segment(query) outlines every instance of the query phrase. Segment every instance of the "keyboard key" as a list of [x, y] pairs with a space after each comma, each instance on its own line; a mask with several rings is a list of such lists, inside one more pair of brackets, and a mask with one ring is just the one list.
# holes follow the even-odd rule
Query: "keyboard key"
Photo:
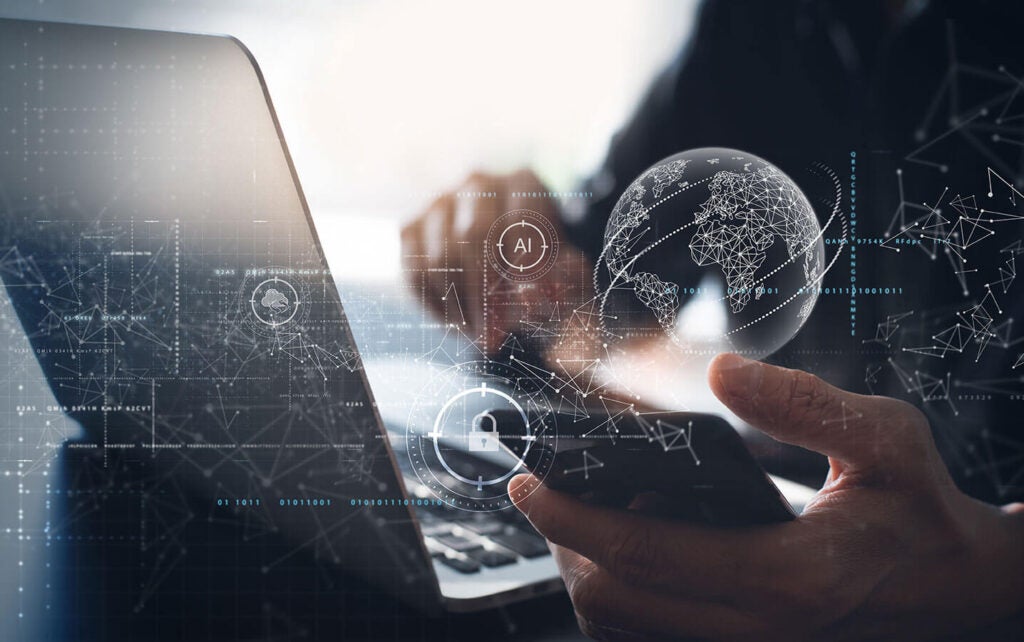
[[428, 552], [434, 557], [438, 557], [444, 555], [449, 551], [431, 538], [423, 538]]
[[470, 550], [476, 549], [482, 546], [478, 543], [462, 536], [451, 534], [439, 534], [433, 538], [444, 546], [459, 552], [466, 552]]
[[480, 535], [488, 536], [502, 532], [506, 526], [503, 523], [496, 520], [473, 520], [475, 521], [460, 522], [459, 526]]
[[437, 559], [443, 564], [461, 573], [469, 574], [478, 572], [482, 565], [476, 560], [457, 557], [439, 556]]
[[544, 539], [541, 537], [521, 531], [513, 531], [500, 533], [488, 536], [490, 540], [526, 558], [535, 558], [550, 554], [550, 552]]
[[432, 536], [445, 535], [451, 533], [451, 524], [446, 522], [438, 521], [430, 523], [421, 522], [421, 530], [425, 536]]
[[501, 551], [495, 550], [488, 550], [481, 548], [467, 552], [467, 556], [479, 562], [485, 566], [493, 568], [515, 563], [517, 559], [515, 555]]

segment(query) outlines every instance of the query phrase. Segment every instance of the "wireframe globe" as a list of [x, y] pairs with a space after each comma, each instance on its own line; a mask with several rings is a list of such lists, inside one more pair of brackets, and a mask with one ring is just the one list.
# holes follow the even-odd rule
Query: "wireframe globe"
[[720, 148], [700, 148], [679, 153], [655, 164], [637, 177], [621, 195], [607, 223], [602, 254], [596, 268], [595, 278], [605, 335], [620, 351], [627, 342], [667, 338], [675, 352], [708, 357], [727, 350], [757, 359], [775, 352], [796, 334], [813, 311], [825, 267], [823, 234], [810, 202], [792, 179], [766, 160], [742, 151]]

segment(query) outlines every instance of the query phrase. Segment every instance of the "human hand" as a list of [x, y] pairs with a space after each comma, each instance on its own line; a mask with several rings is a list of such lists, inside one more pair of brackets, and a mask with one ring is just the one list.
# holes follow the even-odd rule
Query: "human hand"
[[1024, 609], [1024, 511], [1019, 504], [1000, 509], [970, 499], [956, 488], [936, 449], [925, 417], [915, 407], [894, 399], [845, 393], [806, 373], [757, 363], [732, 355], [721, 355], [709, 366], [709, 380], [714, 393], [741, 418], [776, 439], [828, 455], [831, 469], [824, 485], [799, 518], [789, 523], [742, 529], [716, 529], [590, 505], [540, 485], [532, 493], [522, 492], [539, 482], [523, 474], [510, 480], [509, 493], [518, 507], [550, 542], [583, 631], [594, 638], [608, 640], [669, 639], [806, 640], [882, 639], [901, 640], [983, 636], [987, 639], [1019, 639]]
[[[592, 285], [591, 267], [581, 252], [565, 241], [557, 201], [547, 196], [548, 190], [531, 170], [506, 175], [474, 173], [458, 188], [439, 197], [419, 216], [402, 229], [403, 262], [410, 284], [422, 287], [424, 304], [447, 322], [465, 326], [467, 335], [480, 338], [486, 352], [497, 353], [508, 334], [524, 323], [549, 321], [556, 302], [570, 310], [585, 300]], [[554, 266], [545, 274], [530, 282], [516, 283], [504, 279], [485, 259], [485, 242], [492, 223], [502, 215], [514, 209], [529, 209], [548, 219], [560, 240]], [[459, 305], [449, 296], [454, 287]]]

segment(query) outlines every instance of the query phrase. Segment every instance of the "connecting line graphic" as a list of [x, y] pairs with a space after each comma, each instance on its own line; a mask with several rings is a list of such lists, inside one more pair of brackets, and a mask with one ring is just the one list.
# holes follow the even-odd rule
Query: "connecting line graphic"
[[[83, 239], [76, 256], [48, 259], [45, 250], [26, 257], [16, 246], [0, 249], [0, 270], [8, 288], [36, 287], [41, 293], [40, 320], [28, 337], [41, 336], [76, 357], [53, 365], [59, 392], [82, 406], [117, 407], [122, 430], [137, 429], [138, 443], [110, 444], [99, 463], [84, 462], [83, 466], [103, 466], [104, 492], [136, 495], [143, 515], [137, 536], [143, 556], [152, 561], [140, 584], [139, 609], [186, 556], [181, 535], [196, 519], [174, 476], [160, 473], [139, 482], [137, 471], [127, 468], [121, 447], [146, 447], [154, 457], [167, 457], [204, 475], [218, 495], [260, 497], [267, 489], [301, 473], [309, 494], [346, 500], [324, 484], [361, 483], [366, 488], [378, 488], [373, 461], [380, 455], [347, 437], [368, 434], [358, 411], [331, 402], [324, 393], [329, 375], [352, 381], [348, 374], [363, 367], [354, 347], [335, 328], [294, 330], [248, 314], [252, 302], [282, 314], [297, 294], [277, 287], [256, 292], [242, 283], [217, 280], [188, 263], [182, 269], [192, 301], [210, 301], [201, 314], [175, 317], [177, 302], [172, 287], [176, 266], [167, 259], [175, 240], [166, 221], [127, 222], [131, 232], [102, 220], [89, 226], [59, 226], [57, 222], [41, 222], [37, 243], [65, 243], [69, 237]], [[293, 553], [307, 547], [333, 557], [347, 527], [342, 520], [328, 524], [313, 516], [320, 528], [310, 540], [294, 545]], [[257, 506], [241, 512], [246, 538], [256, 539], [279, 529], [278, 517]], [[264, 361], [271, 359], [287, 374], [301, 407], [291, 407], [293, 389], [271, 391]], [[57, 411], [39, 434], [54, 451], [65, 442], [66, 422]], [[169, 396], [179, 386], [188, 386], [201, 417], [169, 411], [177, 401]], [[75, 515], [104, 509], [84, 495], [75, 494], [68, 523], [57, 525], [56, 532], [72, 531]], [[295, 256], [291, 269], [311, 271], [305, 257]], [[179, 375], [175, 342], [180, 335], [184, 354]], [[259, 421], [242, 419], [251, 408]], [[202, 442], [194, 435], [202, 423]], [[226, 488], [225, 478], [238, 485]], [[319, 289], [327, 284], [310, 282]]]
[[[694, 220], [664, 236], [627, 262], [613, 256], [633, 247], [610, 245], [606, 250], [608, 267], [620, 278], [631, 284], [639, 300], [652, 311], [663, 328], [673, 327], [679, 303], [677, 284], [665, 281], [651, 273], [633, 270], [633, 262], [672, 235], [692, 225], [698, 226], [690, 245], [691, 258], [699, 266], [716, 264], [721, 267], [728, 289], [728, 301], [733, 313], [742, 311], [753, 297], [761, 298], [756, 276], [777, 236], [786, 244], [790, 262], [802, 257], [805, 280], [812, 283], [822, 270], [817, 254], [805, 250], [814, 245], [817, 234], [809, 206], [796, 187], [777, 169], [767, 166], [749, 174], [721, 171], [711, 177], [707, 185], [711, 196], [701, 207]], [[627, 231], [631, 223], [628, 212], [619, 223]], [[630, 236], [618, 230], [612, 239]]]
[[625, 417], [635, 415], [636, 413], [634, 404], [622, 400], [599, 395], [598, 399], [602, 406], [604, 420], [580, 436], [584, 438], [591, 437], [603, 430], [612, 444], [616, 444], [616, 439], [623, 433], [618, 424]]
[[[882, 248], [898, 253], [905, 247], [916, 247], [929, 260], [948, 265], [964, 301], [950, 308], [916, 309], [912, 320], [893, 314], [877, 325], [873, 336], [862, 341], [886, 348], [890, 358], [867, 366], [863, 378], [869, 391], [885, 393], [881, 382], [890, 370], [907, 394], [939, 411], [951, 408], [953, 417], [941, 417], [946, 412], [930, 412], [935, 420], [945, 422], [951, 441], [960, 443], [955, 454], [968, 476], [985, 477], [1000, 494], [1019, 492], [1024, 469], [1020, 465], [1024, 444], [1007, 441], [1003, 435], [967, 418], [975, 409], [958, 411], [957, 404], [988, 401], [987, 397], [1020, 395], [1024, 386], [1024, 335], [1018, 337], [1012, 314], [1018, 307], [1016, 260], [1024, 249], [1019, 230], [1024, 217], [1024, 167], [1021, 163], [1024, 82], [1003, 68], [977, 67], [962, 63], [956, 55], [953, 25], [947, 24], [948, 68], [914, 134], [918, 146], [903, 158], [903, 167], [896, 170], [897, 206], [883, 235]], [[984, 181], [977, 190], [960, 192], [939, 182], [937, 192], [920, 199], [904, 190], [925, 177], [929, 183], [963, 174], [967, 166], [985, 168]], [[971, 378], [971, 362], [979, 365], [984, 357], [987, 366], [1002, 368], [983, 378]], [[929, 374], [924, 366], [944, 359], [944, 367]]]
[[[955, 322], [931, 336], [933, 344], [902, 347], [902, 351], [930, 357], [945, 358], [949, 353], [962, 354], [972, 345], [976, 346], [974, 361], [979, 362], [986, 349], [993, 341], [1002, 348], [1008, 348], [1016, 343], [1010, 339], [1013, 318], [997, 322], [1004, 312], [998, 297], [1007, 296], [1016, 276], [1016, 257], [1023, 250], [1018, 239], [999, 250], [1006, 257], [995, 278], [982, 284], [983, 293], [980, 301], [957, 313]], [[949, 201], [949, 205], [960, 215], [953, 224], [943, 218], [937, 202], [922, 224], [920, 220], [901, 230], [899, 234], [887, 240], [883, 247], [899, 250], [886, 245], [902, 235], [931, 240], [945, 246], [945, 253], [959, 265], [956, 273], [965, 295], [969, 295], [965, 274], [978, 272], [967, 268], [967, 250], [996, 234], [995, 229], [986, 226], [1011, 221], [1024, 220], [1024, 214], [997, 211], [979, 207], [974, 196], [965, 197], [958, 195]], [[989, 190], [987, 198], [996, 198], [996, 191], [1010, 190], [1003, 196], [1013, 207], [1024, 198], [1012, 184], [989, 167], [987, 171]], [[892, 324], [899, 320], [891, 317], [879, 325], [875, 338], [864, 342], [877, 342], [887, 346], [898, 327]]]
[[[709, 183], [710, 197], [695, 218], [699, 226], [690, 249], [694, 262], [702, 266], [714, 263], [721, 266], [729, 291], [729, 304], [733, 312], [741, 312], [753, 296], [758, 299], [761, 295], [755, 286], [755, 274], [766, 258], [766, 252], [778, 235], [783, 241], [792, 260], [800, 255], [803, 249], [813, 245], [811, 241], [817, 236], [814, 216], [798, 188], [777, 169], [767, 166], [750, 173], [718, 172]], [[817, 255], [811, 252], [803, 252], [805, 280], [812, 283], [821, 269]]]
[[434, 363], [454, 363], [484, 358], [484, 354], [480, 346], [480, 337], [473, 338], [468, 335], [457, 324], [447, 324], [443, 336], [428, 350], [421, 356], [416, 358], [417, 362]]
[[[1002, 66], [995, 70], [962, 62], [957, 55], [953, 22], [948, 22], [946, 35], [948, 62], [947, 72], [933, 95], [932, 100], [914, 134], [920, 145], [905, 157], [908, 162], [945, 173], [951, 170], [950, 162], [932, 156], [940, 143], [959, 140], [979, 151], [1003, 173], [1013, 173], [1013, 168], [991, 149], [999, 145], [1023, 145], [1022, 141], [1006, 137], [1018, 133], [1015, 126], [1021, 115], [1008, 113], [1021, 89], [1021, 80], [1011, 74]], [[961, 94], [962, 87], [978, 86], [981, 82], [993, 87], [993, 92], [985, 99], [966, 100]], [[947, 127], [936, 135], [930, 133], [937, 127]], [[939, 108], [944, 102], [947, 107], [943, 118]], [[984, 142], [991, 141], [991, 146]]]
[[840, 415], [837, 417], [824, 419], [821, 421], [822, 425], [841, 424], [843, 430], [847, 430], [849, 422], [858, 419], [863, 418], [864, 415], [858, 411], [848, 407], [844, 400], [841, 403]]
[[1011, 255], [1007, 260], [1004, 266], [999, 268], [999, 277], [996, 282], [1002, 290], [1002, 294], [1007, 294], [1010, 286], [1012, 285], [1016, 278], [1015, 255]]
[[[996, 224], [1024, 221], [1024, 213], [979, 206], [976, 195], [957, 195], [949, 199], [947, 204], [958, 215], [952, 221], [944, 216], [942, 206], [950, 190], [947, 186], [933, 205], [907, 202], [904, 192], [902, 170], [896, 170], [900, 203], [886, 232], [882, 247], [898, 253], [906, 241], [922, 250], [932, 261], [944, 254], [951, 265], [965, 296], [970, 295], [966, 275], [978, 272], [967, 267], [966, 251], [984, 240], [997, 235]], [[1017, 208], [1024, 195], [1010, 182], [991, 167], [987, 167], [988, 199], [996, 199], [993, 205], [1000, 208], [1004, 198], [1011, 208]], [[1020, 240], [1004, 249], [1009, 255], [1006, 265], [1000, 269], [998, 279], [983, 286], [987, 289], [999, 284], [1005, 295], [1016, 274], [1014, 257], [1020, 253]], [[925, 212], [922, 216], [908, 223], [906, 214], [909, 209]]]
[[863, 344], [877, 343], [887, 347], [891, 347], [891, 340], [900, 327], [900, 321], [914, 314], [914, 311], [904, 313], [888, 315], [885, 321], [877, 324], [876, 331], [874, 338], [862, 340]]
[[458, 313], [457, 322], [464, 326], [467, 322], [463, 310], [455, 283], [453, 281], [448, 287], [445, 293], [440, 300], [445, 303], [446, 319], [451, 308], [449, 304], [450, 302]]
[[498, 352], [502, 353], [506, 353], [514, 356], [518, 354], [523, 354], [526, 350], [517, 336], [513, 333], [507, 333], [505, 338], [499, 348]]
[[689, 451], [696, 465], [700, 465], [700, 460], [692, 445], [692, 438], [693, 420], [688, 421], [685, 427], [677, 425], [658, 419], [652, 423], [641, 414], [637, 413], [636, 418], [645, 432], [649, 441], [660, 445], [664, 452], [669, 452], [683, 450]]
[[578, 467], [568, 468], [564, 469], [564, 474], [568, 475], [582, 472], [584, 476], [584, 479], [589, 480], [590, 470], [603, 468], [605, 464], [591, 454], [590, 454], [588, 450], [582, 450], [582, 465]]
[[[994, 322], [994, 315], [990, 308], [994, 308], [997, 314], [1004, 313], [991, 290], [987, 290], [981, 302], [956, 314], [958, 320], [955, 324], [944, 329], [931, 337], [935, 343], [925, 346], [903, 347], [901, 351], [915, 353], [925, 356], [943, 358], [949, 353], [961, 354], [972, 344], [978, 346], [974, 361], [978, 362], [991, 340], [1000, 338], [999, 330], [1007, 331], [1012, 323], [1012, 318], [997, 326]], [[1005, 336], [999, 344], [1005, 348], [1012, 344]]]
[[917, 395], [922, 402], [946, 401], [954, 414], [959, 416], [959, 411], [953, 403], [950, 395], [951, 373], [947, 372], [944, 378], [937, 377], [915, 370], [912, 375], [900, 367], [893, 358], [889, 358], [888, 362], [899, 380], [908, 394]]
[[884, 366], [876, 364], [869, 364], [865, 370], [865, 379], [864, 377], [865, 384], [871, 394], [875, 394], [875, 386], [879, 384], [878, 377]]
[[594, 388], [590, 394], [586, 394], [570, 379], [563, 378], [553, 371], [548, 370], [518, 358], [513, 354], [509, 359], [542, 384], [542, 388], [551, 391], [558, 396], [558, 412], [572, 416], [574, 422], [588, 418], [590, 414], [586, 407], [586, 397], [598, 393], [598, 388]]

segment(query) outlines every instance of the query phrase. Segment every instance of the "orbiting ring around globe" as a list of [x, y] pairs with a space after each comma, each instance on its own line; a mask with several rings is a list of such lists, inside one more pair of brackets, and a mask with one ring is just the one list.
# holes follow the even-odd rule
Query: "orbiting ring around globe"
[[527, 209], [515, 209], [504, 214], [493, 222], [489, 229], [486, 242], [486, 251], [491, 264], [501, 275], [508, 279], [521, 282], [534, 280], [542, 276], [552, 268], [557, 257], [558, 241], [555, 229], [549, 219], [535, 211]]
[[[527, 471], [522, 461], [530, 454], [535, 476], [542, 479], [550, 467], [557, 437], [554, 412], [543, 392], [543, 383], [513, 364], [490, 361], [475, 361], [451, 366], [431, 379], [414, 401], [407, 426], [407, 451], [410, 463], [419, 480], [439, 499], [456, 508], [473, 511], [494, 511], [512, 506], [506, 491], [508, 481], [513, 475]], [[498, 426], [494, 414], [516, 418]], [[497, 432], [500, 428], [502, 441], [511, 451], [500, 448]]]
[[[812, 313], [823, 277], [839, 253], [826, 265], [822, 228], [807, 197], [790, 177], [766, 160], [745, 152], [720, 148], [702, 148], [676, 154], [653, 165], [633, 181], [621, 195], [607, 223], [602, 253], [595, 269], [595, 283], [608, 355], [626, 354], [629, 342], [659, 341], [678, 356], [708, 359], [720, 351], [734, 351], [759, 359], [776, 351], [793, 337]], [[825, 229], [837, 218], [841, 191], [833, 172], [828, 198], [831, 211]]]

